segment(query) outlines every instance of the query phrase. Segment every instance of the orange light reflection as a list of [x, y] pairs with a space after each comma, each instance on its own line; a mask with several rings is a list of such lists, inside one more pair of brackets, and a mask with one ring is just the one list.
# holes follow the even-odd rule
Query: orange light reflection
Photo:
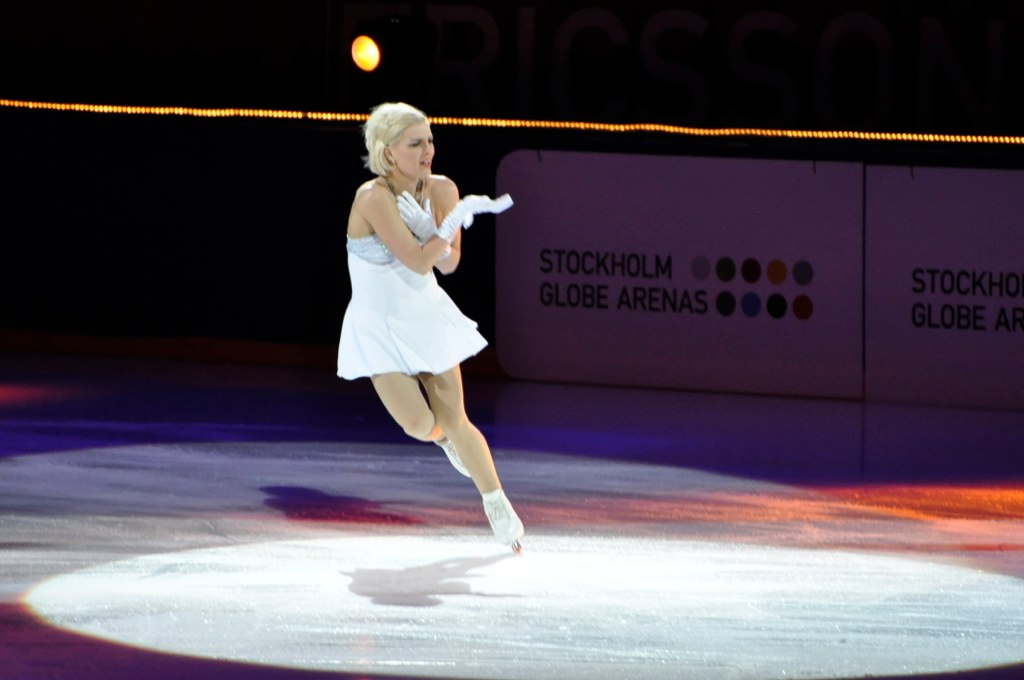
[[985, 520], [1024, 520], [1024, 485], [883, 485], [841, 488], [821, 489], [825, 493], [857, 506], [878, 510], [903, 517], [921, 520], [946, 519]]
[[51, 402], [60, 401], [73, 396], [67, 389], [13, 384], [0, 384], [0, 408], [16, 406], [21, 406], [43, 402]]

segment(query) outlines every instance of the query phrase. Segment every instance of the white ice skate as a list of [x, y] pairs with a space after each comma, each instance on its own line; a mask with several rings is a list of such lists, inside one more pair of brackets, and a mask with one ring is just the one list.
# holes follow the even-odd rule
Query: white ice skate
[[471, 477], [470, 473], [463, 464], [453, 443], [449, 438], [445, 437], [434, 442], [437, 445], [444, 451], [452, 465], [460, 474], [467, 477]]
[[484, 509], [495, 537], [499, 542], [509, 545], [515, 554], [520, 554], [522, 547], [520, 540], [524, 533], [523, 524], [502, 490], [500, 489], [492, 493], [485, 494], [483, 501]]

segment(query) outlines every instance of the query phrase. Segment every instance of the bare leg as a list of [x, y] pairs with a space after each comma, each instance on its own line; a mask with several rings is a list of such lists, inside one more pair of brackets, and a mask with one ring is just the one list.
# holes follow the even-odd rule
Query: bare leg
[[374, 375], [371, 379], [377, 393], [388, 412], [410, 437], [423, 441], [434, 441], [442, 437], [443, 433], [436, 420], [434, 414], [425, 399], [419, 381], [416, 377], [398, 373]]
[[484, 510], [496, 539], [510, 546], [517, 554], [521, 549], [520, 539], [523, 535], [523, 525], [502, 490], [488, 445], [482, 434], [469, 420], [465, 412], [460, 368], [456, 367], [440, 375], [424, 374], [416, 377], [393, 373], [374, 376], [372, 380], [378, 394], [390, 414], [408, 435], [422, 441], [437, 441], [446, 436], [454, 446], [461, 463], [469, 473], [482, 497]]
[[460, 367], [456, 367], [442, 374], [421, 374], [419, 378], [425, 388], [429, 402], [437, 423], [443, 432], [454, 444], [460, 458], [470, 474], [478, 490], [483, 494], [499, 490], [501, 486], [487, 441], [482, 434], [468, 419], [464, 406], [462, 381]]

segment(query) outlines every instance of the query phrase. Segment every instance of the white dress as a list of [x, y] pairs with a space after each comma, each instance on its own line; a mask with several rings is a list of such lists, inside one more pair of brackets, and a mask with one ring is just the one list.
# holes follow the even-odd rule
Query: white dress
[[395, 371], [409, 375], [445, 372], [482, 350], [487, 344], [474, 321], [464, 316], [438, 283], [433, 273], [418, 274], [400, 262], [374, 234], [363, 238], [348, 238], [347, 247], [352, 296], [344, 317], [338, 352], [338, 376], [349, 380]]

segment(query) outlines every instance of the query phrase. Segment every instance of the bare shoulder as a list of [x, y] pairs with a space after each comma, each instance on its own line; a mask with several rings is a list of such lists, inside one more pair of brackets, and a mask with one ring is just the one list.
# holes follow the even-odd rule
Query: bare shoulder
[[382, 201], [387, 197], [387, 191], [380, 183], [375, 180], [371, 180], [364, 182], [357, 190], [353, 202], [354, 207], [359, 207]]
[[429, 182], [429, 193], [431, 200], [435, 203], [441, 202], [453, 204], [458, 201], [459, 195], [459, 191], [455, 182], [446, 176], [442, 175], [431, 175]]
[[353, 212], [364, 216], [372, 222], [376, 221], [373, 217], [379, 217], [381, 211], [385, 211], [394, 204], [394, 200], [388, 189], [375, 180], [370, 180], [361, 185], [357, 191], [354, 199], [352, 208]]
[[385, 209], [386, 202], [390, 200], [386, 189], [373, 179], [364, 183], [357, 189], [351, 208], [348, 224], [348, 235], [355, 237], [366, 236], [374, 232], [373, 224], [378, 222], [380, 212]]

